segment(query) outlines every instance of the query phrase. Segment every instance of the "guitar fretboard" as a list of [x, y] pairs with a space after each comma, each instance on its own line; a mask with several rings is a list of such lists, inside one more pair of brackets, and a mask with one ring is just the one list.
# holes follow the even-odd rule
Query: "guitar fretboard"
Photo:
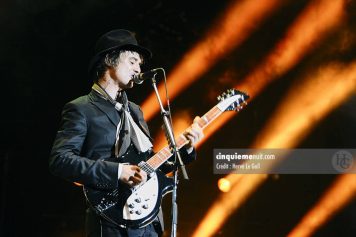
[[[149, 166], [156, 170], [173, 155], [169, 146], [170, 145], [167, 145], [158, 152], [147, 161], [146, 162]], [[219, 116], [221, 115], [222, 111], [216, 106], [215, 106], [211, 109], [198, 120], [198, 125], [203, 129], [206, 127]], [[183, 146], [189, 142], [183, 134], [180, 134], [176, 139], [176, 141], [178, 149], [182, 148]]]

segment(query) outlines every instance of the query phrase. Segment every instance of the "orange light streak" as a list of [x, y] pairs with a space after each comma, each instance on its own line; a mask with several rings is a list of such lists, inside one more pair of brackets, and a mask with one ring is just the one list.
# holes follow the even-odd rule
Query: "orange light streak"
[[[293, 147], [306, 136], [309, 131], [324, 117], [339, 105], [345, 101], [349, 96], [356, 92], [356, 62], [349, 65], [337, 64], [332, 64], [320, 70], [316, 74], [306, 77], [298, 86], [291, 89], [281, 104], [277, 109], [261, 133], [261, 139], [251, 147], [268, 148], [289, 148]], [[232, 190], [228, 193], [223, 193], [213, 205], [204, 218], [196, 230], [193, 236], [209, 236], [213, 235], [229, 216], [235, 210], [241, 205], [242, 201], [246, 199], [265, 179], [263, 175], [236, 175], [231, 174], [225, 177], [231, 182]], [[249, 190], [241, 189], [245, 183], [249, 184]], [[271, 167], [277, 163], [272, 161], [265, 164]], [[229, 195], [229, 202], [220, 203]], [[215, 218], [219, 214], [219, 221]]]
[[[336, 0], [332, 1], [326, 0], [316, 0], [311, 2], [301, 14], [297, 18], [286, 33], [282, 40], [278, 43], [276, 47], [262, 63], [240, 83], [234, 87], [240, 90], [246, 92], [251, 96], [251, 100], [255, 97], [270, 83], [281, 76], [295, 65], [308, 53], [315, 47], [315, 45], [334, 29], [341, 25], [344, 19], [344, 14], [343, 10], [344, 0]], [[229, 113], [225, 116], [222, 116], [207, 129], [204, 137], [200, 144], [204, 143], [208, 138], [233, 117], [234, 113]]]
[[[356, 91], [356, 61], [349, 65], [337, 64], [338, 63], [331, 64], [323, 68], [315, 74], [309, 76], [297, 85], [291, 88], [287, 95], [283, 100], [268, 122], [266, 128], [260, 132], [258, 140], [253, 143], [252, 147], [271, 148], [292, 148], [309, 133], [313, 126], [322, 120], [329, 112], [333, 110], [343, 102]], [[294, 134], [294, 136], [290, 136], [287, 134]]]
[[[234, 1], [225, 11], [217, 21], [212, 29], [207, 33], [207, 37], [185, 54], [180, 62], [173, 70], [169, 76], [167, 82], [167, 86], [170, 93], [170, 98], [172, 99], [202, 75], [221, 58], [244, 41], [257, 27], [261, 22], [273, 12], [283, 1], [275, 0], [267, 0], [263, 1], [257, 0], [244, 0], [242, 1]], [[158, 112], [159, 108], [157, 103], [155, 94], [153, 92], [141, 106], [143, 110], [146, 120], [150, 119]], [[164, 96], [164, 87], [161, 83], [158, 88], [160, 94], [163, 99]]]
[[309, 52], [316, 46], [318, 41], [319, 41], [344, 21], [344, 13], [343, 9], [344, 5], [344, 0], [336, 0], [332, 1], [326, 0], [313, 0], [297, 18], [291, 26], [281, 41], [277, 45], [271, 54], [267, 57], [265, 61], [256, 68], [244, 81], [241, 90], [244, 90], [246, 85], [254, 85], [253, 87], [249, 86], [245, 89], [252, 97], [259, 93], [262, 89], [274, 79], [282, 75], [294, 66]]
[[345, 174], [338, 177], [338, 178], [330, 188], [326, 192], [316, 205], [303, 217], [301, 221], [288, 235], [288, 237], [304, 237], [311, 236], [318, 228], [324, 224], [338, 211], [349, 203], [355, 197], [356, 193], [356, 174]]
[[192, 236], [195, 237], [205, 237], [212, 236], [223, 224], [228, 216], [230, 216], [235, 210], [237, 208], [245, 202], [247, 198], [268, 176], [264, 174], [250, 174], [246, 176], [239, 181], [238, 185], [232, 186], [230, 191], [225, 193], [221, 194], [210, 208], [208, 213], [195, 231]]

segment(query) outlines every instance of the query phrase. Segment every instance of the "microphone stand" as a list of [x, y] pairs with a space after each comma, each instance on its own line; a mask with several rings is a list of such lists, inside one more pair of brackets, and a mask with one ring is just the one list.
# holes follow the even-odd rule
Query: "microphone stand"
[[[178, 179], [177, 160], [182, 171], [184, 179], [189, 179], [183, 162], [178, 148], [177, 146], [172, 127], [172, 125], [169, 119], [170, 113], [165, 110], [161, 101], [157, 87], [155, 77], [157, 73], [156, 72], [152, 78], [152, 85], [156, 94], [161, 111], [162, 119], [163, 117], [164, 126], [166, 137], [175, 157], [174, 170], [173, 169], [174, 175], [174, 180], [172, 196], [172, 220], [171, 237], [176, 237], [177, 229], [178, 216], [177, 193]], [[164, 70], [162, 67], [161, 69], [164, 74]]]

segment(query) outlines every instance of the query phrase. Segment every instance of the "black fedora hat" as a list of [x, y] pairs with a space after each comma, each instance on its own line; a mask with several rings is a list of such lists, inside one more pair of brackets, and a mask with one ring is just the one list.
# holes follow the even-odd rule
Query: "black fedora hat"
[[136, 52], [143, 56], [145, 60], [151, 58], [152, 54], [149, 50], [139, 45], [133, 33], [127, 30], [121, 29], [117, 29], [106, 33], [99, 38], [96, 44], [95, 49], [94, 57], [90, 61], [88, 70], [90, 74], [93, 69], [98, 62], [100, 58], [110, 51], [124, 49], [131, 50]]

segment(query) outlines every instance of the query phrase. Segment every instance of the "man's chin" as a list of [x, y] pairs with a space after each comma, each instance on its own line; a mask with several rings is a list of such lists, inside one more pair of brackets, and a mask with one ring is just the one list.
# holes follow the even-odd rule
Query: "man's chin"
[[129, 89], [133, 87], [134, 85], [134, 81], [132, 80], [130, 80], [127, 84], [122, 86], [123, 89]]

